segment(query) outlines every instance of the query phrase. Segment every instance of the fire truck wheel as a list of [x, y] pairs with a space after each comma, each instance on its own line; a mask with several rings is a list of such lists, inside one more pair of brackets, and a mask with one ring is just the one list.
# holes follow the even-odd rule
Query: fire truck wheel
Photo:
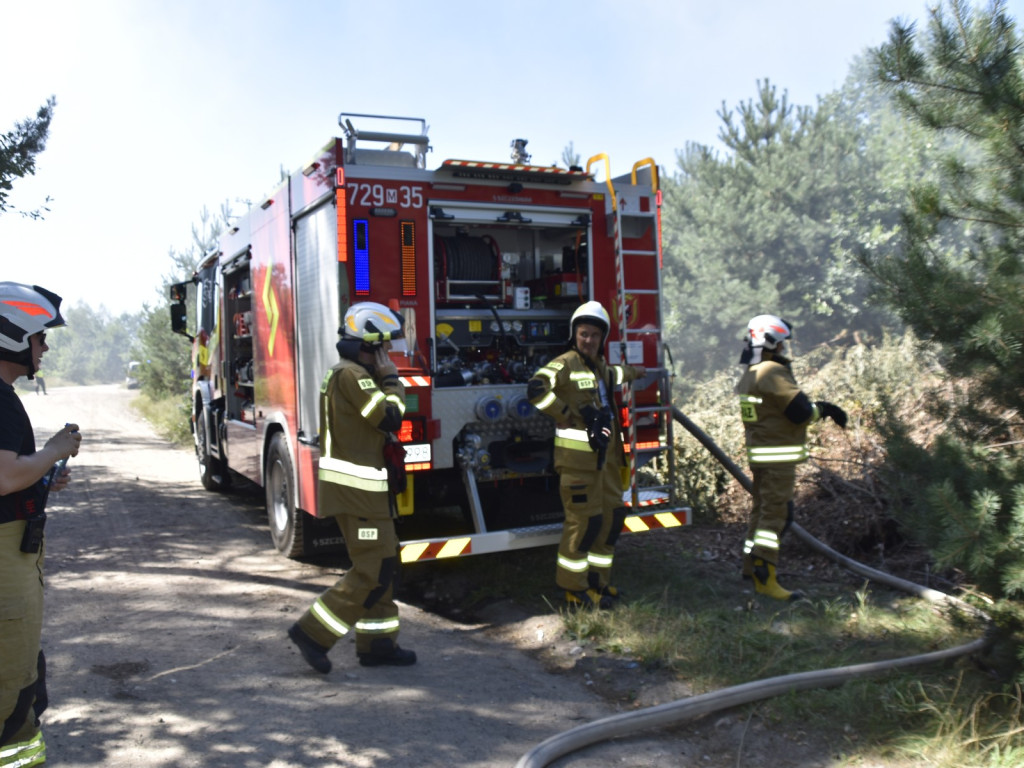
[[276, 548], [283, 554], [289, 557], [301, 557], [304, 552], [303, 519], [304, 513], [296, 508], [294, 500], [295, 476], [291, 460], [283, 436], [278, 434], [272, 438], [268, 452], [264, 476], [265, 480], [266, 506], [271, 537]]
[[212, 422], [212, 415], [208, 408], [202, 410], [196, 422], [195, 435], [195, 446], [201, 482], [204, 488], [210, 491], [223, 491], [229, 484], [229, 474], [225, 461], [210, 456], [209, 442], [207, 428]]

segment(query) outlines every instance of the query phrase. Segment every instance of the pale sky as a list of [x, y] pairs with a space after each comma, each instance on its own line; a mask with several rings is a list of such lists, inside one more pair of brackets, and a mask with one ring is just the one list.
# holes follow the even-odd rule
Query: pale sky
[[[10, 202], [22, 209], [35, 209], [49, 194], [51, 210], [42, 221], [27, 220], [10, 211], [0, 217], [0, 279], [44, 285], [73, 305], [81, 301], [119, 314], [153, 302], [169, 265], [168, 249], [185, 249], [203, 206], [215, 212], [226, 199], [241, 214], [245, 200], [260, 201], [277, 185], [280, 169], [298, 169], [333, 136], [342, 136], [337, 121], [340, 111], [425, 118], [432, 145], [428, 168], [448, 158], [507, 162], [513, 138], [526, 138], [534, 164], [557, 164], [570, 140], [583, 159], [607, 152], [613, 176], [628, 172], [635, 161], [651, 157], [671, 175], [677, 151], [689, 141], [716, 145], [722, 101], [732, 107], [757, 95], [757, 80], [771, 79], [796, 104], [814, 105], [818, 96], [841, 86], [855, 56], [885, 40], [893, 17], [925, 21], [927, 0], [699, 0], [456, 0], [367, 2], [348, 0], [0, 0], [4, 33], [0, 51], [0, 133], [34, 113], [52, 93], [58, 101], [47, 149], [37, 159], [36, 176], [16, 182]], [[1021, 20], [1024, 0], [1011, 0], [1008, 11]]]

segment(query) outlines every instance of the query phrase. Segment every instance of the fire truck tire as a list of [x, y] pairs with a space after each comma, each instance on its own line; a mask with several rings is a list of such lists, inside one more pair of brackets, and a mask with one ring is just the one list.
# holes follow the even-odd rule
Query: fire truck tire
[[216, 459], [210, 455], [209, 442], [207, 428], [213, 421], [212, 414], [208, 408], [204, 408], [196, 421], [195, 432], [195, 445], [201, 483], [206, 490], [213, 491], [224, 491], [229, 484], [230, 480], [226, 462], [221, 459]]
[[303, 530], [305, 513], [296, 507], [294, 498], [295, 476], [293, 466], [284, 438], [281, 434], [275, 434], [272, 439], [268, 450], [264, 475], [265, 481], [266, 507], [271, 537], [276, 548], [287, 557], [301, 557], [304, 553], [304, 539]]

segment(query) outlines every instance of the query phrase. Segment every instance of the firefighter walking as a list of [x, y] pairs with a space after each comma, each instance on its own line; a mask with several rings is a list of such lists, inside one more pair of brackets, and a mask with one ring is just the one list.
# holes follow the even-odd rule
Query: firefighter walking
[[342, 360], [327, 373], [321, 386], [319, 485], [319, 508], [321, 515], [336, 517], [353, 565], [336, 585], [325, 591], [287, 632], [311, 668], [326, 675], [332, 667], [327, 653], [341, 637], [354, 628], [359, 664], [366, 666], [415, 664], [415, 652], [398, 647], [399, 617], [393, 594], [399, 571], [398, 541], [393, 520], [395, 485], [404, 479], [404, 466], [392, 434], [400, 428], [405, 408], [403, 386], [387, 351], [404, 351], [403, 322], [399, 314], [378, 303], [364, 302], [352, 305], [345, 314], [337, 348]]
[[570, 607], [612, 608], [620, 593], [610, 582], [615, 546], [627, 513], [623, 500], [625, 459], [621, 429], [613, 398], [614, 390], [625, 382], [643, 377], [647, 372], [642, 366], [608, 365], [603, 352], [610, 326], [608, 313], [597, 300], [583, 303], [571, 316], [570, 349], [541, 368], [528, 382], [527, 395], [532, 404], [556, 421], [554, 463], [560, 479], [560, 492], [565, 519], [557, 555], [556, 584], [565, 591], [566, 602]]
[[743, 553], [743, 577], [753, 579], [756, 592], [780, 600], [795, 600], [804, 597], [800, 592], [788, 590], [779, 584], [777, 577], [781, 540], [793, 517], [796, 466], [809, 458], [806, 440], [807, 426], [821, 419], [830, 418], [843, 429], [847, 424], [847, 415], [843, 409], [826, 401], [811, 402], [805, 393], [801, 391], [791, 371], [791, 361], [785, 355], [784, 342], [792, 336], [792, 326], [777, 316], [765, 314], [754, 317], [748, 325], [745, 347], [739, 362], [746, 367], [735, 389], [739, 395], [741, 418], [744, 426], [748, 460], [753, 478], [752, 507]]
[[45, 660], [40, 646], [43, 611], [43, 581], [45, 505], [49, 490], [61, 490], [68, 484], [69, 471], [51, 472], [56, 462], [78, 453], [81, 437], [76, 424], [68, 424], [36, 451], [32, 424], [12, 384], [22, 375], [32, 379], [47, 348], [45, 338], [47, 330], [66, 324], [58, 309], [62, 298], [37, 286], [2, 281], [0, 285], [0, 582], [3, 592], [0, 602], [0, 766], [34, 766], [46, 763], [46, 747], [38, 719], [47, 706]]

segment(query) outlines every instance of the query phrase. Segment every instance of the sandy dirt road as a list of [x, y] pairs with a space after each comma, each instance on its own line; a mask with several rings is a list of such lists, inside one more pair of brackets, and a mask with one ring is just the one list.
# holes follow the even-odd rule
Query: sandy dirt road
[[[513, 766], [522, 754], [553, 734], [618, 712], [614, 705], [596, 695], [581, 676], [553, 674], [518, 643], [484, 624], [458, 624], [403, 603], [403, 645], [416, 649], [421, 663], [406, 669], [366, 669], [357, 665], [352, 642], [341, 641], [332, 653], [335, 669], [325, 677], [312, 672], [287, 640], [284, 631], [319, 592], [338, 578], [341, 566], [301, 563], [284, 559], [271, 547], [260, 496], [208, 493], [200, 487], [192, 453], [167, 444], [129, 407], [133, 394], [119, 386], [52, 388], [46, 397], [21, 390], [40, 444], [67, 421], [79, 422], [84, 436], [80, 456], [72, 460], [73, 484], [52, 499], [47, 530], [47, 594], [43, 644], [49, 666], [51, 706], [43, 721], [52, 766], [234, 766], [284, 768], [295, 766]], [[637, 766], [724, 765], [678, 734], [662, 733], [590, 748], [557, 761], [554, 766]], [[561, 630], [556, 616], [527, 616], [515, 630], [535, 646], [547, 643]]]

